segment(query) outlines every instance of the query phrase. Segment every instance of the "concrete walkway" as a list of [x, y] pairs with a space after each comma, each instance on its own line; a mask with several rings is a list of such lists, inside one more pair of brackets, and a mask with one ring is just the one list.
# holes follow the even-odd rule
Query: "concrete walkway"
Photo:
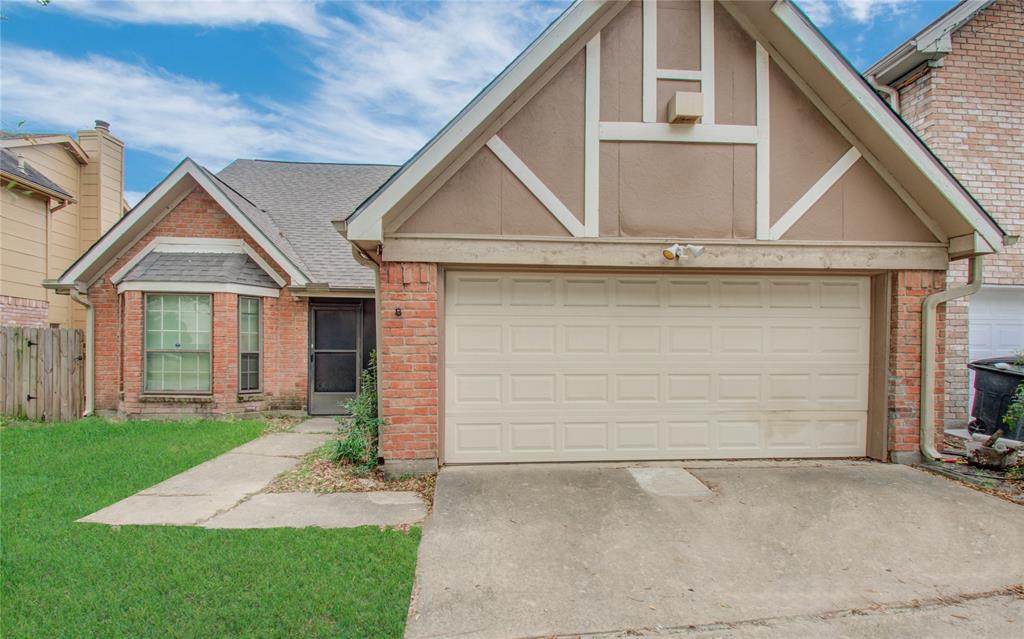
[[339, 425], [334, 419], [321, 417], [308, 419], [289, 432], [272, 433], [258, 438], [83, 518], [79, 522], [118, 525], [183, 525], [222, 528], [316, 527], [337, 528], [367, 525], [398, 525], [418, 522], [426, 516], [426, 506], [415, 492], [340, 493], [319, 495], [311, 493], [263, 493], [276, 476], [295, 467], [304, 456], [338, 435]]

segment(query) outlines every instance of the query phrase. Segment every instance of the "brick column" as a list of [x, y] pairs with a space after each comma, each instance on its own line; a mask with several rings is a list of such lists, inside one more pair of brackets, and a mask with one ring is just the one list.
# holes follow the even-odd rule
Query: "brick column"
[[238, 296], [234, 293], [213, 293], [212, 299], [211, 372], [212, 392], [214, 403], [213, 412], [220, 414], [231, 412], [231, 408], [237, 403], [238, 381]]
[[[888, 378], [889, 450], [892, 461], [903, 462], [916, 461], [919, 448], [921, 373], [922, 304], [927, 295], [945, 289], [946, 275], [944, 271], [900, 271], [892, 273], [892, 293], [890, 323], [890, 346]], [[941, 443], [943, 430], [944, 380], [945, 304], [937, 309], [935, 397], [936, 433], [937, 443]]]
[[[122, 295], [122, 320], [121, 324], [122, 340], [122, 357], [123, 393], [120, 410], [121, 413], [128, 413], [128, 406], [136, 404], [143, 388], [143, 370], [144, 348], [143, 338], [144, 322], [144, 294], [139, 291], [125, 291]], [[97, 356], [97, 364], [101, 360]]]
[[390, 474], [402, 474], [408, 472], [430, 472], [436, 469], [439, 445], [438, 414], [439, 407], [438, 386], [439, 365], [438, 274], [437, 264], [386, 262], [380, 268], [380, 295], [381, 333], [378, 337], [380, 413], [384, 421], [381, 431], [380, 453]]

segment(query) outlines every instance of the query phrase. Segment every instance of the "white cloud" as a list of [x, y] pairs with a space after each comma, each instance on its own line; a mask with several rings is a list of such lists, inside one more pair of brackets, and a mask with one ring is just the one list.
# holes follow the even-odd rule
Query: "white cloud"
[[4, 124], [9, 126], [8, 119], [25, 119], [27, 129], [75, 130], [97, 118], [112, 122], [115, 133], [131, 146], [174, 160], [186, 154], [216, 165], [239, 156], [254, 156], [281, 148], [287, 144], [287, 137], [279, 129], [280, 115], [256, 111], [244, 105], [239, 96], [225, 92], [216, 86], [165, 72], [98, 56], [75, 59], [59, 56], [51, 52], [6, 45], [3, 52], [3, 96]]
[[910, 0], [796, 0], [801, 8], [816, 25], [823, 26], [831, 23], [837, 18], [836, 14], [860, 24], [869, 24], [876, 18], [884, 14], [897, 15], [904, 12], [905, 6]]
[[799, 6], [815, 25], [820, 27], [832, 23], [832, 10], [827, 0], [798, 0]]
[[266, 157], [309, 160], [402, 162], [417, 150], [524, 48], [558, 12], [557, 8], [511, 2], [499, 3], [452, 2], [429, 4], [352, 5], [344, 18], [321, 15], [316, 19], [329, 36], [309, 38], [299, 55], [308, 55], [313, 87], [307, 98], [294, 102], [256, 93], [238, 96], [219, 87], [160, 69], [95, 55], [82, 58], [63, 57], [48, 51], [5, 45], [3, 52], [3, 121], [26, 119], [26, 128], [74, 130], [98, 118], [111, 122], [113, 130], [128, 146], [176, 161], [187, 154], [215, 169], [237, 157]]
[[287, 27], [314, 36], [323, 36], [327, 34], [318, 13], [319, 0], [72, 0], [52, 3], [52, 7], [81, 15], [88, 18], [137, 24], [200, 25], [210, 27], [247, 27], [263, 24], [272, 24]]

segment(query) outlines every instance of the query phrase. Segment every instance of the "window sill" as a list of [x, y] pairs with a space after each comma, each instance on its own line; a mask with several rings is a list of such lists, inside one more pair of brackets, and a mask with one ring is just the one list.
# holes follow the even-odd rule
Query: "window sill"
[[213, 403], [214, 399], [212, 395], [198, 395], [176, 394], [142, 394], [139, 398], [140, 402], [184, 403]]
[[268, 398], [263, 392], [259, 391], [253, 391], [251, 392], [239, 392], [237, 395], [237, 401], [239, 402], [260, 401]]

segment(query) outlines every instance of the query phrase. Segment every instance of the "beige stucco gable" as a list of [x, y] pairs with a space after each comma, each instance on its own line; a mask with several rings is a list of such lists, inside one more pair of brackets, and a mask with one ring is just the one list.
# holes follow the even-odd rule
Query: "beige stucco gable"
[[[635, 1], [623, 7], [524, 104], [514, 104], [498, 119], [505, 123], [475, 142], [479, 147], [458, 170], [435, 186], [435, 192], [404, 213], [390, 235], [672, 238], [691, 240], [773, 240], [941, 242], [921, 220], [907, 196], [897, 193], [795, 83], [719, 3], [682, 1], [647, 5]], [[706, 112], [698, 124], [668, 124], [667, 105], [676, 91], [701, 93]], [[645, 27], [657, 42], [645, 49]], [[769, 177], [759, 184], [759, 170]], [[588, 163], [598, 168], [588, 175]]]

